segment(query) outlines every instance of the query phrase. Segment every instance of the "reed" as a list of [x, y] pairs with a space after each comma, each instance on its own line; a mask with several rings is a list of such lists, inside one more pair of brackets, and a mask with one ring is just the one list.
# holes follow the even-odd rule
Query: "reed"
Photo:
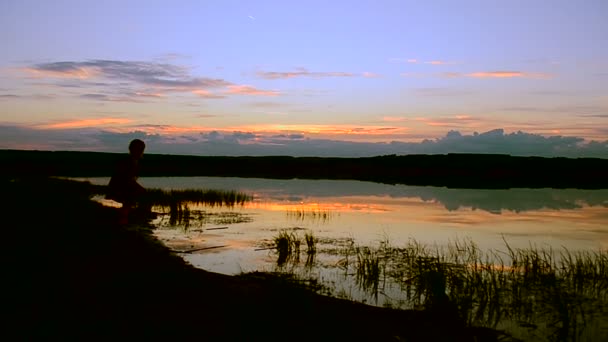
[[287, 217], [290, 218], [303, 221], [308, 219], [309, 220], [325, 222], [331, 219], [333, 215], [331, 211], [318, 208], [311, 209], [305, 208], [295, 208], [293, 209], [288, 209], [286, 212]]
[[[453, 310], [468, 325], [495, 328], [507, 321], [518, 322], [523, 325], [545, 330], [542, 335], [554, 335], [562, 339], [576, 340], [587, 323], [608, 307], [608, 254], [605, 250], [572, 252], [565, 249], [559, 251], [532, 246], [528, 248], [514, 249], [505, 241], [505, 251], [493, 250], [484, 252], [471, 240], [452, 241], [443, 247], [425, 245], [411, 239], [402, 247], [394, 247], [386, 239], [377, 248], [355, 247], [356, 261], [346, 268], [354, 271], [357, 283], [361, 289], [376, 296], [387, 281], [398, 285], [409, 307], [439, 308], [444, 311]], [[344, 249], [345, 256], [352, 254], [352, 248]]]
[[294, 259], [299, 260], [300, 248], [301, 241], [299, 237], [296, 232], [285, 230], [281, 230], [275, 238], [273, 239], [277, 256], [277, 265], [282, 266], [288, 261]]
[[305, 233], [304, 238], [307, 248], [307, 254], [309, 255], [313, 255], [316, 253], [317, 249], [316, 245], [317, 243], [317, 239], [310, 230]]

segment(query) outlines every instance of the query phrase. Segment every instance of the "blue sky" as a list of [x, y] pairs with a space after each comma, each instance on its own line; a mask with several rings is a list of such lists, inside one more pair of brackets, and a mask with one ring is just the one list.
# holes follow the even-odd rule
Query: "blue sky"
[[[345, 146], [375, 154], [386, 150], [365, 148], [393, 142], [418, 144], [427, 139], [439, 142], [451, 130], [473, 138], [475, 132], [502, 132], [502, 139], [517, 139], [518, 130], [542, 140], [552, 136], [576, 138], [575, 147], [584, 147], [592, 141], [601, 142], [599, 156], [608, 151], [608, 31], [608, 2], [592, 0], [582, 1], [149, 1], [4, 1], [0, 5], [0, 124], [5, 134], [0, 140], [0, 148], [115, 150], [115, 145], [101, 142], [100, 137], [115, 136], [118, 141], [137, 134], [157, 143], [149, 148], [176, 153], [213, 154], [213, 139], [220, 137], [242, 153], [254, 153], [317, 154], [311, 146], [337, 149], [326, 153], [343, 156]], [[475, 151], [494, 151], [477, 145]]]

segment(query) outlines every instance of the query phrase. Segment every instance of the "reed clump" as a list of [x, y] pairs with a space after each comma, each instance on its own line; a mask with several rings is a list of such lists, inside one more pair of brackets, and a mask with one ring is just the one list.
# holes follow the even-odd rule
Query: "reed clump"
[[300, 248], [302, 244], [302, 240], [305, 242], [306, 246], [307, 262], [305, 263], [309, 266], [312, 265], [317, 249], [317, 239], [311, 231], [307, 231], [302, 239], [299, 234], [295, 231], [283, 229], [273, 238], [274, 248], [278, 256], [277, 263], [280, 266], [291, 260], [296, 263], [299, 262], [300, 252], [301, 252]]
[[148, 189], [141, 200], [151, 206], [155, 205], [157, 206], [168, 207], [176, 203], [188, 203], [196, 205], [207, 205], [212, 207], [219, 206], [233, 207], [238, 205], [242, 205], [254, 198], [250, 195], [235, 191], [218, 190], [210, 189], [197, 189], [175, 190]]
[[231, 208], [238, 205], [243, 205], [248, 201], [253, 200], [252, 196], [241, 192], [207, 189], [201, 190], [197, 189], [175, 190], [148, 189], [140, 200], [140, 205], [147, 208], [160, 207], [163, 211], [168, 209], [169, 213], [169, 225], [173, 226], [178, 225], [183, 225], [185, 229], [188, 229], [193, 219], [201, 218], [201, 215], [193, 215], [194, 213], [189, 207], [193, 205], [204, 205], [212, 207], [226, 207]]

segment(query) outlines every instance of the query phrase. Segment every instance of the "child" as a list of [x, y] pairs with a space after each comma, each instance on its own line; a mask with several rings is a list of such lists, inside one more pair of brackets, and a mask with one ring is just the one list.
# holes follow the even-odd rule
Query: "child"
[[114, 173], [111, 178], [108, 186], [109, 190], [106, 196], [107, 199], [111, 199], [123, 204], [120, 211], [119, 223], [124, 224], [128, 223], [129, 212], [136, 206], [138, 199], [147, 191], [137, 182], [139, 167], [139, 161], [142, 157], [145, 149], [145, 144], [142, 140], [134, 139], [129, 145], [129, 157], [119, 162]]

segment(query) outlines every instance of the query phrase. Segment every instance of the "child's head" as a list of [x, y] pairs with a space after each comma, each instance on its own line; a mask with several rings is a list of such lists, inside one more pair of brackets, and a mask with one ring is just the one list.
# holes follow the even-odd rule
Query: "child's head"
[[141, 158], [143, 155], [145, 148], [145, 144], [142, 140], [138, 139], [135, 139], [130, 142], [129, 147], [129, 151], [131, 156], [137, 159]]

